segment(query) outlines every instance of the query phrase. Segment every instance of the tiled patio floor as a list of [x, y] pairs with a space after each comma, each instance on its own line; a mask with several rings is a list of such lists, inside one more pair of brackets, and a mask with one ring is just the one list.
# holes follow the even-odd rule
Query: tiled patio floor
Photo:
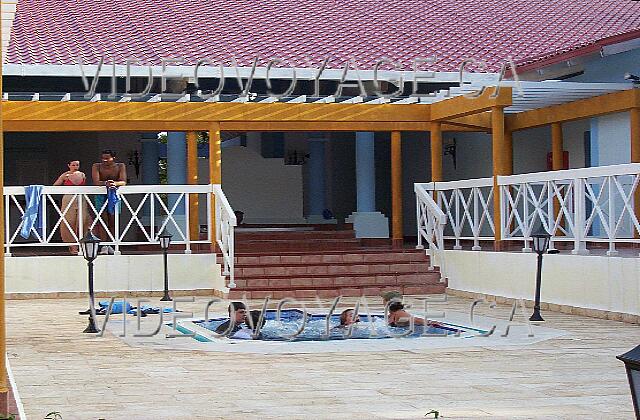
[[[170, 350], [131, 347], [110, 333], [98, 339], [81, 333], [87, 318], [76, 314], [86, 308], [86, 300], [7, 301], [9, 359], [28, 418], [41, 419], [51, 411], [59, 411], [65, 419], [141, 419], [342, 418], [424, 418], [431, 409], [439, 410], [444, 420], [466, 418], [631, 419], [633, 415], [630, 395], [623, 366], [615, 357], [640, 343], [640, 326], [544, 311], [546, 326], [567, 331], [568, 335], [523, 347], [444, 349], [358, 353], [288, 354], [269, 355]], [[492, 310], [479, 308], [478, 313], [506, 319], [511, 307], [499, 306]], [[446, 305], [449, 310], [467, 311], [471, 301], [453, 297]], [[199, 298], [196, 303], [179, 305], [202, 316], [206, 299]], [[212, 308], [222, 313], [227, 305], [219, 303]]]

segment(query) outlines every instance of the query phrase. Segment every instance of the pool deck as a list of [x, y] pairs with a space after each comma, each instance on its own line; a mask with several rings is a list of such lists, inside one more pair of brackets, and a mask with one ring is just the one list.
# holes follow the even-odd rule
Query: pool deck
[[[438, 410], [444, 419], [486, 418], [497, 419], [599, 419], [604, 418], [633, 419], [632, 404], [623, 364], [614, 357], [640, 344], [640, 326], [633, 324], [544, 311], [545, 327], [564, 331], [564, 335], [529, 344], [499, 347], [457, 347], [367, 352], [339, 352], [312, 354], [256, 354], [173, 349], [133, 346], [109, 332], [100, 338], [80, 333], [86, 325], [86, 317], [77, 315], [77, 311], [86, 309], [87, 299], [43, 300], [12, 300], [7, 302], [8, 357], [27, 416], [34, 419], [44, 418], [49, 412], [59, 411], [64, 419], [145, 419], [342, 418], [407, 418], [424, 419], [429, 410]], [[508, 318], [511, 306], [499, 305], [493, 309], [480, 305], [477, 314], [502, 319]], [[467, 312], [472, 301], [453, 297], [445, 305], [444, 311]], [[206, 299], [197, 297], [195, 303], [180, 303], [179, 307], [202, 317]], [[212, 312], [225, 312], [226, 303], [212, 305]], [[157, 315], [143, 319], [143, 328], [157, 321]], [[354, 299], [346, 299], [339, 307], [346, 307]]]

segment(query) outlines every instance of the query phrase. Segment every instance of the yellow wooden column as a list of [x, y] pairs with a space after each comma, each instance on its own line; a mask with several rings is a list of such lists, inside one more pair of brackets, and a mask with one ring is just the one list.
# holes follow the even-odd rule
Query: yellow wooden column
[[[221, 139], [220, 124], [216, 122], [211, 124], [209, 131], [209, 184], [221, 184]], [[216, 247], [215, 238], [215, 194], [212, 198], [211, 214], [212, 228], [211, 236], [212, 240], [211, 248], [214, 252]]]
[[505, 168], [508, 172], [508, 176], [509, 175], [513, 174], [513, 131], [505, 131], [504, 146], [505, 144]]
[[391, 134], [391, 178], [392, 200], [392, 246], [395, 248], [401, 248], [403, 245], [403, 223], [402, 188], [402, 166], [401, 143], [401, 132], [394, 130]]
[[[630, 111], [630, 126], [631, 160], [632, 163], [640, 163], [640, 108], [632, 108]], [[636, 190], [634, 196], [634, 211], [636, 216], [640, 221], [640, 185]], [[640, 236], [636, 233], [636, 237]]]
[[552, 170], [559, 170], [563, 169], [563, 140], [562, 123], [551, 123], [552, 139]]
[[508, 145], [506, 140], [503, 107], [492, 107], [491, 112], [492, 138], [492, 157], [493, 165], [494, 187], [493, 199], [494, 207], [494, 214], [493, 219], [495, 230], [494, 245], [494, 249], [498, 251], [502, 250], [501, 231], [501, 213], [500, 192], [497, 183], [497, 176], [502, 175], [509, 175], [510, 171], [508, 165], [512, 163], [512, 159], [508, 158], [508, 154], [512, 152], [512, 146]]
[[440, 122], [431, 122], [430, 140], [431, 162], [431, 182], [439, 182], [443, 180], [443, 149], [442, 130], [442, 126]]
[[[198, 185], [198, 149], [197, 141], [198, 133], [193, 131], [188, 131], [186, 134], [187, 146], [187, 183], [190, 185]], [[199, 240], [199, 198], [198, 194], [190, 194], [189, 199], [189, 207], [190, 223], [189, 227], [191, 240]]]
[[[0, 415], [5, 416], [8, 414], [8, 403], [7, 399], [8, 391], [7, 375], [6, 356], [6, 324], [5, 301], [5, 275], [4, 252], [5, 235], [4, 216], [4, 197], [3, 193], [4, 183], [4, 147], [2, 117], [0, 120], [0, 216], [0, 242], [3, 247], [2, 253], [0, 256]], [[0, 97], [2, 97], [2, 61], [0, 61]], [[2, 104], [2, 100], [0, 100], [0, 116], [3, 116]], [[0, 60], [2, 57], [2, 49], [0, 45]], [[1, 37], [1, 28], [0, 30], [0, 39]]]

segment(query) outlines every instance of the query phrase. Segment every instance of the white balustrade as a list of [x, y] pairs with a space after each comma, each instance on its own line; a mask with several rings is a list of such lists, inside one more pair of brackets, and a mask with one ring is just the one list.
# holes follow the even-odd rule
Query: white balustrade
[[[38, 226], [31, 228], [29, 239], [20, 237], [26, 205], [25, 186], [4, 187], [5, 255], [10, 257], [12, 249], [28, 247], [36, 249], [46, 247], [63, 247], [75, 244], [90, 230], [101, 237], [102, 244], [114, 246], [116, 255], [121, 254], [121, 247], [141, 245], [159, 245], [158, 235], [165, 230], [173, 235], [172, 243], [184, 245], [184, 253], [191, 253], [193, 244], [213, 244], [212, 231], [216, 232], [215, 240], [222, 253], [224, 264], [224, 275], [229, 275], [229, 286], [233, 288], [234, 232], [236, 218], [222, 190], [220, 185], [131, 185], [118, 188], [119, 203], [112, 217], [112, 224], [107, 221], [108, 205], [104, 199], [106, 192], [105, 187], [91, 186], [44, 186], [41, 193]], [[190, 214], [189, 199], [198, 196], [206, 197], [201, 203], [206, 203], [206, 208], [201, 211], [203, 218], [198, 214]], [[194, 218], [198, 226], [207, 225], [207, 238], [192, 237], [189, 228]], [[74, 242], [63, 242], [60, 238], [61, 229], [65, 229]], [[211, 220], [212, 196], [215, 196], [216, 220]], [[77, 229], [69, 220], [77, 207]], [[63, 196], [67, 196], [64, 207], [62, 203]]]
[[442, 182], [435, 182], [415, 185], [430, 194], [434, 194], [439, 208], [445, 213], [447, 222], [444, 239], [455, 239], [454, 249], [462, 249], [460, 240], [473, 240], [473, 250], [481, 250], [480, 240], [494, 240], [495, 229], [493, 219], [493, 178], [482, 178], [469, 180]]
[[640, 164], [617, 165], [558, 171], [544, 172], [498, 177], [498, 183], [500, 187], [502, 216], [501, 221], [503, 240], [523, 240], [525, 252], [529, 250], [529, 242], [534, 229], [542, 228], [552, 236], [551, 248], [554, 242], [569, 241], [574, 243], [573, 254], [587, 253], [587, 243], [592, 242], [608, 242], [608, 255], [616, 255], [615, 243], [640, 243], [640, 227], [637, 216], [634, 211], [634, 198], [640, 178]]
[[640, 225], [635, 210], [635, 196], [639, 193], [640, 163], [628, 164], [503, 176], [498, 176], [499, 198], [494, 191], [494, 178], [487, 178], [445, 182], [415, 184], [418, 204], [418, 232], [425, 232], [425, 221], [420, 218], [426, 203], [425, 196], [434, 197], [438, 208], [446, 215], [446, 224], [443, 228], [444, 238], [454, 240], [454, 249], [461, 249], [461, 240], [473, 240], [473, 250], [480, 250], [480, 241], [496, 239], [493, 218], [493, 199], [500, 199], [500, 214], [501, 240], [523, 242], [523, 251], [530, 251], [531, 235], [542, 229], [551, 235], [550, 249], [554, 249], [556, 242], [573, 242], [573, 254], [588, 253], [588, 243], [608, 243], [607, 255], [617, 255], [616, 244], [625, 243], [640, 243]]
[[440, 267], [441, 278], [446, 277], [446, 271], [444, 253], [444, 243], [443, 228], [447, 220], [445, 215], [427, 191], [424, 184], [415, 184], [414, 187], [417, 199], [416, 213], [418, 229], [418, 249], [424, 249], [423, 241], [426, 241], [429, 247], [430, 265], [432, 269], [436, 261]]
[[237, 220], [235, 214], [222, 190], [220, 184], [212, 186], [215, 197], [216, 237], [216, 241], [221, 251], [223, 259], [223, 275], [229, 275], [229, 281], [228, 287], [232, 288], [236, 287], [234, 279], [234, 269], [235, 265], [234, 256], [234, 227], [237, 226]]

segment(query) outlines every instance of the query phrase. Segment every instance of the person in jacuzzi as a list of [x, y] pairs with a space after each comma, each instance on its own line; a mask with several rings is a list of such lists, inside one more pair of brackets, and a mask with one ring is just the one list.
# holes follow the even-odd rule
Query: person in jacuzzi
[[354, 319], [354, 310], [352, 309], [346, 309], [341, 313], [340, 318], [340, 323], [338, 327], [339, 328], [343, 328], [351, 325], [355, 323], [360, 322], [359, 316], [356, 315]]
[[[230, 319], [224, 322], [217, 327], [215, 331], [218, 334], [224, 335], [228, 337], [234, 335], [238, 331], [242, 329], [245, 324], [245, 321], [247, 317], [247, 313], [246, 306], [241, 302], [231, 302], [228, 309]], [[231, 317], [233, 317], [234, 321], [233, 327], [230, 327], [231, 321]]]
[[[262, 339], [262, 334], [260, 331], [266, 323], [266, 319], [263, 319], [260, 325], [260, 319], [261, 311], [257, 310], [252, 310], [249, 317], [246, 317], [245, 321], [245, 325], [242, 326], [242, 328], [235, 332], [230, 338], [235, 339], [243, 339], [247, 340], [256, 339]], [[253, 333], [255, 328], [257, 334], [255, 338]]]
[[389, 316], [388, 317], [388, 325], [391, 327], [409, 327], [412, 319], [415, 326], [440, 326], [441, 324], [437, 322], [426, 320], [423, 318], [412, 315], [405, 310], [404, 311], [404, 306], [400, 301], [392, 300], [388, 307]]

